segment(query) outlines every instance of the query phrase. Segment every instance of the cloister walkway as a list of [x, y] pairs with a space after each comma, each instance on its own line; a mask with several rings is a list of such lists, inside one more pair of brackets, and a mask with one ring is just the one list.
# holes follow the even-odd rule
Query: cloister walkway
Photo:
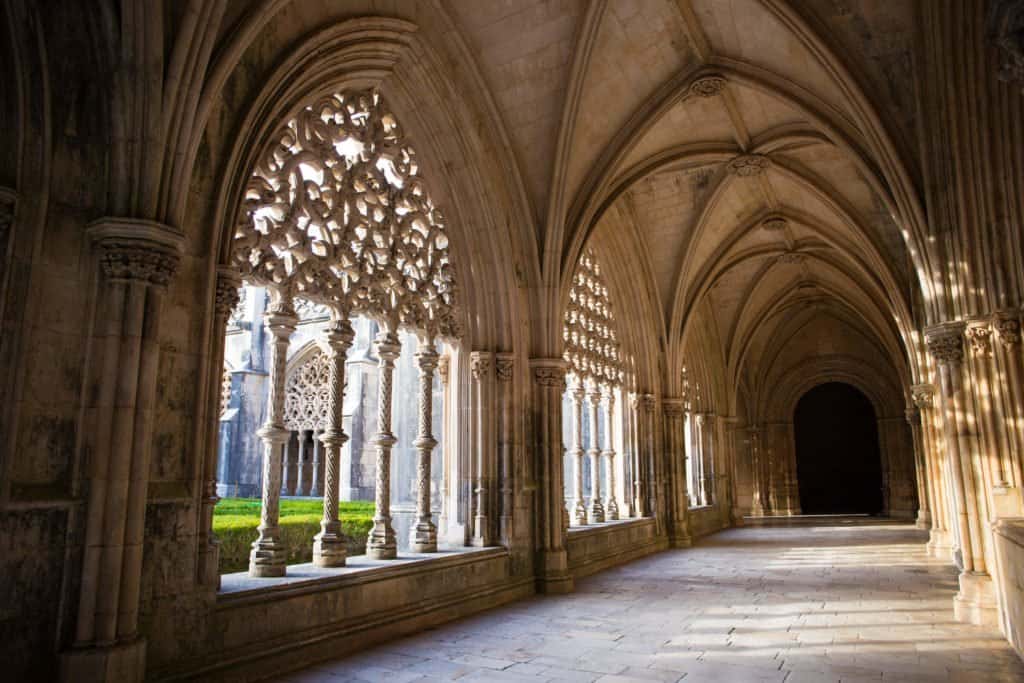
[[956, 589], [956, 570], [924, 553], [925, 534], [909, 526], [836, 519], [813, 526], [760, 526], [728, 530], [698, 542], [694, 548], [665, 552], [580, 580], [573, 595], [532, 598], [385, 645], [350, 658], [321, 664], [283, 679], [289, 683], [340, 683], [344, 681], [523, 681], [720, 681], [726, 683], [765, 681], [796, 683], [807, 681], [1024, 681], [1024, 665], [997, 631], [954, 622], [951, 599]]

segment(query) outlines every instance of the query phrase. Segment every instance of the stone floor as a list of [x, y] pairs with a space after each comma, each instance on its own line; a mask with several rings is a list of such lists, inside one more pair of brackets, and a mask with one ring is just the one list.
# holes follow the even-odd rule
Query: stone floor
[[596, 681], [618, 683], [633, 681], [772, 681], [794, 683], [809, 681], [1024, 681], [1024, 666], [997, 631], [955, 623], [951, 610], [957, 579], [953, 568], [925, 556], [923, 534], [909, 526], [866, 525], [836, 519], [820, 526], [743, 528], [726, 531], [701, 541], [693, 549], [664, 552], [580, 581], [572, 595], [534, 598], [378, 647], [354, 657], [324, 663], [282, 679], [290, 683], [448, 681]]

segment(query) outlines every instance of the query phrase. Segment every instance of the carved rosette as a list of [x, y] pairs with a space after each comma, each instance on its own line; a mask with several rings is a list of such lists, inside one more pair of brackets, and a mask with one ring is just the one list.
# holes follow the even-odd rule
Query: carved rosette
[[689, 90], [690, 94], [700, 97], [708, 98], [718, 96], [723, 90], [726, 84], [726, 80], [723, 76], [717, 75], [710, 75], [699, 78], [692, 83]]
[[933, 398], [935, 390], [931, 384], [919, 384], [911, 387], [911, 398], [914, 405], [921, 410], [932, 407], [933, 403]]
[[755, 177], [760, 175], [767, 171], [770, 166], [770, 161], [769, 157], [759, 154], [746, 154], [735, 157], [727, 163], [727, 171], [731, 174], [740, 177]]
[[806, 254], [800, 252], [795, 250], [787, 251], [781, 254], [777, 258], [777, 263], [784, 264], [800, 264], [804, 262], [806, 258]]
[[1018, 311], [998, 311], [993, 318], [993, 326], [1000, 342], [1005, 346], [1014, 346], [1019, 344], [1021, 340], [1021, 325]]
[[787, 219], [781, 216], [771, 216], [761, 221], [761, 227], [765, 230], [771, 232], [776, 232], [783, 231], [788, 225]]
[[963, 332], [965, 327], [964, 323], [953, 322], [937, 325], [925, 330], [925, 341], [929, 352], [939, 364], [957, 364], [962, 362], [964, 352], [963, 345]]
[[971, 322], [966, 328], [964, 333], [970, 348], [973, 355], [978, 356], [986, 357], [991, 355], [992, 347], [992, 330], [987, 322]]

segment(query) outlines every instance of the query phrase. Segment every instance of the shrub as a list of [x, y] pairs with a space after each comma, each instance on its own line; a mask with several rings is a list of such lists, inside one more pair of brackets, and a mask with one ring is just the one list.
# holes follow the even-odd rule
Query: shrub
[[[213, 529], [221, 543], [219, 567], [221, 574], [247, 570], [252, 542], [257, 538], [261, 501], [257, 499], [223, 499], [218, 504], [214, 512]], [[287, 550], [287, 564], [293, 564], [312, 561], [313, 536], [319, 532], [322, 513], [322, 500], [283, 500], [281, 506], [279, 522], [282, 540]], [[372, 526], [373, 503], [362, 501], [344, 501], [339, 504], [339, 516], [343, 531], [349, 539], [348, 555], [359, 555], [364, 553], [367, 536]]]

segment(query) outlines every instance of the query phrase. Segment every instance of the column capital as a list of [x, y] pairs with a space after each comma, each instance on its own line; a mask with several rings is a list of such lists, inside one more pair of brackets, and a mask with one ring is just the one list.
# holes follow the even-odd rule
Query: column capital
[[1004, 346], [1014, 346], [1020, 344], [1021, 338], [1021, 311], [1013, 309], [1003, 309], [995, 313], [992, 321], [999, 340]]
[[351, 322], [346, 318], [341, 318], [332, 321], [324, 328], [320, 342], [321, 350], [325, 353], [338, 352], [344, 354], [352, 344], [355, 337], [355, 333]]
[[911, 398], [914, 405], [920, 409], [931, 407], [933, 402], [933, 398], [935, 391], [935, 387], [931, 384], [924, 383], [911, 386]]
[[451, 359], [449, 355], [445, 354], [438, 359], [438, 371], [441, 378], [442, 384], [447, 385], [449, 380], [450, 366]]
[[441, 356], [433, 346], [420, 346], [414, 354], [418, 367], [422, 370], [431, 373], [440, 366]]
[[397, 334], [382, 327], [373, 341], [376, 353], [381, 360], [393, 364], [400, 355], [401, 347]]
[[237, 306], [240, 298], [239, 290], [243, 283], [241, 277], [234, 268], [222, 266], [217, 268], [215, 299], [215, 312], [218, 317], [228, 318]]
[[924, 329], [926, 345], [930, 354], [941, 364], [957, 364], [963, 361], [963, 336], [967, 324], [962, 321], [952, 321], [938, 324]]
[[501, 352], [495, 354], [495, 362], [496, 376], [499, 382], [512, 382], [514, 373], [514, 354], [509, 352]]
[[90, 223], [86, 229], [86, 234], [99, 250], [100, 265], [105, 276], [113, 282], [136, 281], [160, 287], [166, 287], [176, 274], [185, 245], [185, 235], [174, 227], [150, 220], [115, 217], [105, 217]]
[[494, 357], [494, 353], [487, 351], [474, 351], [470, 353], [470, 367], [473, 378], [478, 381], [491, 377]]
[[565, 380], [567, 372], [567, 364], [565, 360], [561, 358], [531, 358], [529, 362], [535, 383], [542, 386], [555, 386], [564, 391], [565, 387]]
[[638, 396], [638, 404], [641, 409], [648, 411], [652, 411], [656, 404], [656, 399], [654, 395], [649, 393], [645, 393]]
[[13, 223], [17, 200], [17, 193], [12, 189], [6, 187], [0, 186], [0, 245], [5, 244], [7, 236]]
[[964, 334], [973, 355], [980, 356], [987, 356], [991, 355], [992, 347], [992, 328], [988, 319], [974, 319], [967, 322]]
[[685, 411], [685, 399], [677, 397], [662, 397], [662, 403], [663, 411], [666, 416], [673, 418], [682, 417]]

